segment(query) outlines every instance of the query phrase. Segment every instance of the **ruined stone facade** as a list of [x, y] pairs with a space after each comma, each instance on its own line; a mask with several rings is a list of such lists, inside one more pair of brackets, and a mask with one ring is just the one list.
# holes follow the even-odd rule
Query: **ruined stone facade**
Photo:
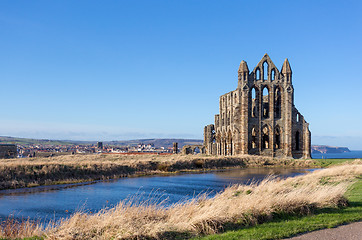
[[17, 156], [17, 146], [14, 144], [0, 144], [0, 158], [16, 158]]
[[182, 150], [182, 154], [199, 154], [197, 153], [205, 154], [206, 152], [206, 147], [202, 145], [187, 145], [183, 146]]
[[301, 114], [294, 105], [294, 89], [292, 83], [292, 71], [288, 59], [285, 59], [280, 72], [266, 53], [254, 69], [250, 72], [245, 61], [241, 62], [238, 72], [238, 86], [235, 90], [225, 94], [220, 97], [220, 113], [215, 116], [215, 124], [205, 126], [204, 131], [204, 144], [207, 154], [216, 155], [226, 155], [249, 154], [278, 157], [311, 158], [311, 134], [309, 130], [309, 125]]
[[178, 154], [178, 143], [177, 142], [173, 142], [173, 154]]

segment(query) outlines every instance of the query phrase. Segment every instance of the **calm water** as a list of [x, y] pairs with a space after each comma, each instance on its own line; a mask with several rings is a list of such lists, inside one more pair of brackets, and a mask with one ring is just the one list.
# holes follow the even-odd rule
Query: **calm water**
[[342, 158], [361, 158], [362, 160], [362, 151], [350, 151], [352, 152], [340, 153], [336, 153], [318, 154], [312, 154], [312, 157], [318, 159], [324, 158], [325, 159]]
[[277, 175], [283, 178], [302, 174], [313, 170], [309, 169], [235, 169], [231, 170], [197, 174], [190, 174], [166, 176], [159, 176], [132, 178], [126, 178], [112, 181], [95, 183], [87, 185], [69, 187], [43, 187], [28, 189], [29, 193], [23, 190], [10, 190], [0, 191], [0, 218], [4, 218], [10, 215], [16, 218], [23, 218], [41, 219], [46, 222], [46, 221], [58, 219], [62, 217], [67, 217], [78, 210], [90, 211], [94, 212], [106, 207], [112, 207], [120, 201], [134, 196], [139, 200], [152, 199], [156, 201], [165, 201], [162, 203], [165, 207], [173, 203], [190, 199], [201, 193], [207, 192], [211, 196], [232, 184], [240, 183], [247, 184], [253, 181], [259, 181], [271, 174]]

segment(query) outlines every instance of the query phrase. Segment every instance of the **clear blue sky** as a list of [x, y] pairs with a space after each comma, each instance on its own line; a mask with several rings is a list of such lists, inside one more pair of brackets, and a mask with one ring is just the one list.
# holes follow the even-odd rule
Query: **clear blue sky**
[[37, 138], [91, 140], [117, 140], [141, 138], [202, 138], [204, 125], [212, 123], [218, 111], [218, 96], [237, 88], [237, 70], [240, 62], [245, 59], [252, 70], [266, 52], [280, 69], [285, 58], [289, 59], [293, 72], [293, 82], [295, 89], [295, 105], [310, 124], [313, 144], [325, 144], [362, 149], [362, 76], [362, 1], [212, 1], [208, 0], [178, 1], [23, 1], [0, 1], [0, 84], [1, 94], [0, 135]]

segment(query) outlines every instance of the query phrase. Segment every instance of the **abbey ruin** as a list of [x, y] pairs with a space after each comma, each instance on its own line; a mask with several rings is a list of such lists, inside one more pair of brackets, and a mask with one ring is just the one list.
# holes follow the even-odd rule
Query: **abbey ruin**
[[261, 60], [250, 73], [246, 62], [242, 61], [238, 70], [238, 84], [237, 89], [221, 96], [219, 103], [220, 114], [215, 115], [215, 124], [205, 126], [204, 131], [204, 144], [207, 154], [216, 155], [226, 155], [249, 154], [278, 157], [311, 158], [311, 134], [309, 130], [309, 125], [294, 105], [294, 89], [292, 83], [292, 71], [288, 59], [285, 59], [280, 72], [266, 53]]

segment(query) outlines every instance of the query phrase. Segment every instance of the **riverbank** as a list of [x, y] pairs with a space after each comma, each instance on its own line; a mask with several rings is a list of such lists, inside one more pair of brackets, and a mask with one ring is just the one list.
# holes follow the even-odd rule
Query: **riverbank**
[[0, 190], [7, 189], [11, 189], [49, 185], [75, 183], [114, 179], [125, 177], [159, 174], [170, 174], [191, 171], [204, 171], [237, 167], [245, 168], [248, 167], [298, 167], [302, 168], [319, 167], [324, 163], [315, 159], [307, 160], [291, 159], [244, 155], [223, 157], [217, 156], [189, 155], [126, 155], [94, 154], [92, 155], [75, 155], [59, 156], [47, 158], [3, 159], [0, 160]]
[[18, 229], [17, 235], [10, 236], [2, 235], [2, 237], [32, 237], [37, 236], [50, 239], [126, 239], [151, 238], [160, 239], [189, 238], [195, 236], [207, 235], [233, 229], [256, 225], [289, 216], [293, 217], [312, 214], [325, 209], [335, 210], [344, 209], [348, 202], [344, 194], [349, 187], [362, 173], [362, 166], [361, 161], [321, 170], [305, 175], [283, 180], [269, 178], [257, 185], [235, 185], [228, 188], [224, 191], [211, 198], [202, 196], [190, 202], [181, 202], [168, 208], [159, 207], [158, 203], [147, 202], [137, 203], [130, 201], [122, 201], [112, 209], [105, 209], [97, 213], [86, 213], [78, 212], [68, 219], [64, 219], [56, 225], [43, 229], [38, 224], [25, 223], [21, 225], [12, 223], [3, 226], [3, 229]]
[[313, 214], [310, 214], [306, 216], [294, 215], [283, 215], [275, 217], [272, 221], [254, 226], [240, 227], [237, 229], [225, 229], [225, 233], [210, 235], [208, 236], [195, 238], [194, 240], [225, 240], [229, 239], [252, 240], [264, 240], [289, 238], [300, 234], [328, 228], [332, 228], [353, 222], [362, 221], [362, 176], [360, 175], [356, 177], [356, 181], [353, 185], [349, 187], [347, 191], [344, 195], [348, 201], [348, 206], [339, 208], [326, 208], [316, 209]]

